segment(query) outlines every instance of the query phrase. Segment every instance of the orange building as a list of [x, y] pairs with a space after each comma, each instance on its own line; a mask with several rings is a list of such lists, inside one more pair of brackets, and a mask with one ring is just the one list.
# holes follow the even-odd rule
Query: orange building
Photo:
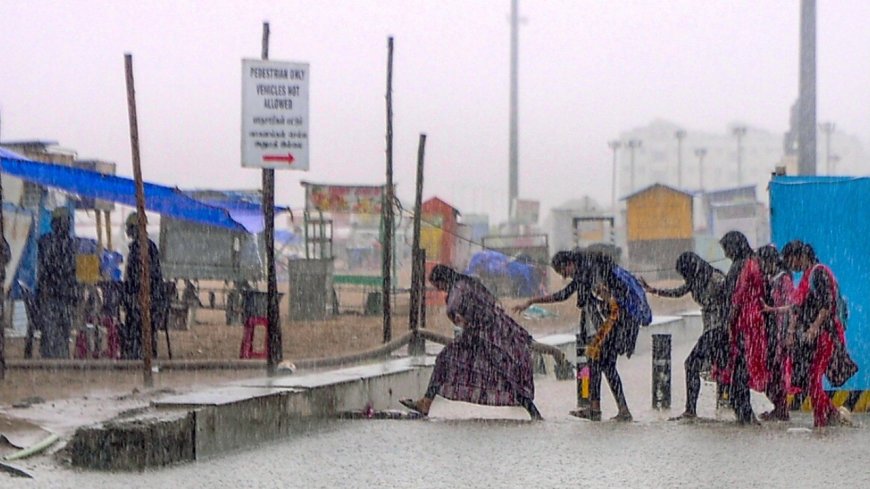
[[672, 270], [677, 257], [685, 251], [693, 251], [693, 195], [661, 184], [655, 184], [626, 197], [627, 209], [626, 218], [628, 251], [631, 267], [635, 269], [649, 269]]

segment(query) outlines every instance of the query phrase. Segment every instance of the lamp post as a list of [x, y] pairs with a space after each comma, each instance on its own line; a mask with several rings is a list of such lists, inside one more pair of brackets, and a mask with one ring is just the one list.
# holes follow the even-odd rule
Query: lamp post
[[608, 146], [612, 151], [612, 186], [611, 199], [612, 211], [614, 215], [614, 219], [616, 218], [617, 210], [616, 206], [617, 182], [617, 159], [618, 151], [622, 144], [619, 140], [616, 140], [608, 142]]
[[819, 125], [820, 130], [825, 134], [826, 140], [825, 158], [826, 166], [826, 174], [831, 175], [832, 171], [831, 138], [832, 134], [836, 129], [835, 123], [831, 122], [824, 122]]
[[698, 157], [699, 179], [699, 186], [702, 193], [704, 192], [703, 161], [707, 153], [707, 148], [696, 148], [694, 151], [695, 156]]
[[636, 190], [635, 183], [635, 149], [636, 149], [642, 146], [642, 141], [635, 139], [630, 139], [625, 143], [626, 147], [630, 150], [630, 193], [632, 193]]
[[742, 167], [742, 138], [746, 135], [747, 131], [747, 127], [743, 126], [737, 126], [732, 129], [732, 134], [736, 137], [737, 141], [737, 185], [741, 186], [743, 182]]
[[675, 136], [677, 140], [677, 188], [682, 189], [682, 142], [686, 135], [686, 130], [680, 129], [675, 132]]

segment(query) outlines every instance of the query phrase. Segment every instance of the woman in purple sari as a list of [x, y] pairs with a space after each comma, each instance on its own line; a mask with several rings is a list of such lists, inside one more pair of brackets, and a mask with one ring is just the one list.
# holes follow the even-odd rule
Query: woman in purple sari
[[426, 415], [436, 394], [451, 400], [494, 406], [522, 406], [528, 411], [532, 419], [541, 421], [542, 417], [534, 404], [534, 388], [531, 350], [532, 336], [510, 317], [492, 294], [477, 280], [443, 265], [436, 265], [430, 274], [429, 280], [437, 289], [447, 292], [447, 316], [453, 323], [463, 328], [461, 335], [443, 349], [437, 357], [428, 388], [423, 397], [416, 401], [409, 399], [399, 401], [407, 407]]

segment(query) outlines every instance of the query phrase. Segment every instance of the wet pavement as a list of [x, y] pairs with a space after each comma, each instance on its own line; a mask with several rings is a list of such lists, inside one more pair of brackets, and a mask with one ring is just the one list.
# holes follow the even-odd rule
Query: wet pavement
[[[825, 486], [870, 487], [870, 430], [868, 417], [854, 416], [858, 426], [814, 431], [810, 413], [796, 413], [790, 423], [774, 423], [756, 427], [737, 427], [730, 412], [716, 412], [712, 385], [705, 383], [698, 408], [703, 420], [692, 423], [666, 421], [681, 412], [684, 396], [682, 361], [692, 343], [675, 341], [673, 407], [669, 412], [651, 409], [649, 354], [637, 354], [631, 360], [620, 359], [628, 400], [636, 419], [633, 423], [604, 422], [594, 423], [570, 417], [567, 412], [574, 407], [575, 382], [538, 377], [536, 401], [547, 421], [530, 423], [522, 409], [477, 407], [437, 399], [428, 420], [343, 420], [317, 424], [305, 435], [195, 463], [140, 473], [106, 473], [74, 471], [42, 457], [19, 464], [37, 475], [35, 480], [12, 479], [0, 474], [0, 487], [44, 488], [71, 487], [131, 488], [178, 487], [236, 488], [247, 487], [310, 488], [368, 488], [373, 487], [430, 488], [480, 487], [494, 488], [559, 487], [815, 487]], [[615, 406], [605, 384], [603, 388], [605, 418], [616, 414]], [[758, 412], [770, 405], [759, 395], [752, 400]]]

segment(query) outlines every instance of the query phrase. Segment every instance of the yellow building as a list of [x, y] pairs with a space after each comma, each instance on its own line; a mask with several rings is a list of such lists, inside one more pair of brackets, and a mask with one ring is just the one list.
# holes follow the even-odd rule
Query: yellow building
[[673, 270], [676, 259], [680, 253], [693, 250], [693, 195], [661, 184], [655, 184], [626, 197], [626, 220], [629, 261], [633, 270]]

